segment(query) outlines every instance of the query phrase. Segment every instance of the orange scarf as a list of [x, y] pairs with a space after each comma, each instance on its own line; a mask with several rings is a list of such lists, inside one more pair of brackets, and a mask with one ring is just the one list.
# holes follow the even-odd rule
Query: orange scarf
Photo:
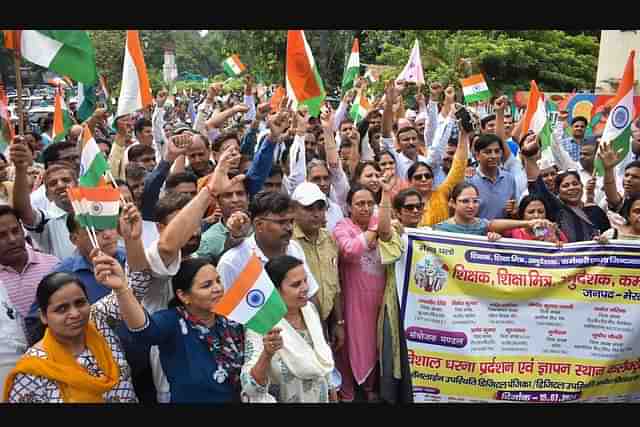
[[95, 377], [89, 374], [86, 369], [78, 364], [73, 354], [56, 340], [47, 327], [43, 340], [43, 349], [47, 354], [47, 359], [31, 356], [26, 356], [21, 359], [5, 380], [3, 401], [8, 402], [9, 393], [14, 381], [15, 376], [19, 373], [45, 377], [58, 383], [64, 403], [99, 403], [104, 402], [103, 394], [113, 388], [119, 381], [120, 371], [106, 340], [99, 332], [91, 320], [85, 330], [86, 336], [86, 345], [96, 359], [99, 367], [106, 375]]

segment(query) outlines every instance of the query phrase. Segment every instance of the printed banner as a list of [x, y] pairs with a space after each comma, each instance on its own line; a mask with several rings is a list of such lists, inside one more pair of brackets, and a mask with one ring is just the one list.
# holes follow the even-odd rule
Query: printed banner
[[547, 243], [508, 239], [492, 242], [483, 237], [410, 229], [403, 268], [397, 269], [398, 290], [411, 370], [415, 402], [447, 401], [452, 402], [523, 402], [542, 403], [580, 401], [640, 401], [640, 254], [637, 243], [617, 241], [606, 245], [589, 242], [568, 244], [561, 249]]

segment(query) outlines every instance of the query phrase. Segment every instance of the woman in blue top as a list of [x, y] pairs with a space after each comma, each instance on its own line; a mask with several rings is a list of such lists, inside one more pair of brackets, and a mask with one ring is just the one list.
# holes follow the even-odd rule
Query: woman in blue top
[[206, 259], [194, 258], [182, 261], [180, 269], [171, 282], [176, 297], [168, 304], [170, 308], [148, 315], [139, 303], [125, 306], [121, 305], [124, 320], [135, 339], [147, 344], [158, 346], [162, 367], [170, 385], [171, 403], [198, 402], [231, 402], [240, 400], [240, 384], [239, 379], [244, 357], [244, 332], [241, 325], [213, 313], [212, 309], [222, 297], [224, 290], [215, 267]]
[[466, 182], [461, 182], [455, 186], [451, 193], [449, 204], [450, 208], [455, 213], [452, 217], [440, 223], [433, 226], [434, 230], [454, 233], [487, 236], [489, 241], [495, 241], [502, 237], [500, 234], [512, 229], [521, 228], [532, 230], [540, 228], [549, 228], [553, 225], [546, 219], [522, 220], [496, 219], [490, 221], [484, 218], [477, 218], [480, 202], [478, 189], [472, 183]]

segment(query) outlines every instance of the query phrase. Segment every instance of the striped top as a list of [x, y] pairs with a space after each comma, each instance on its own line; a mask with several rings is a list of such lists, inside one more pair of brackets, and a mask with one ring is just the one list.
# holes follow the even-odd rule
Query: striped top
[[35, 300], [36, 290], [40, 281], [46, 274], [50, 273], [59, 262], [58, 258], [47, 254], [35, 251], [32, 247], [27, 244], [26, 248], [28, 255], [28, 260], [22, 272], [17, 272], [11, 267], [4, 265], [0, 265], [0, 284], [5, 287], [9, 298], [14, 307], [16, 308], [23, 318], [29, 313], [29, 309]]

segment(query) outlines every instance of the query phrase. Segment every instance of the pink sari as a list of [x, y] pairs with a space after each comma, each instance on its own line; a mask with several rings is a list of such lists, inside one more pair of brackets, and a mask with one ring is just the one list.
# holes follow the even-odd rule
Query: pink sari
[[[349, 395], [349, 383], [351, 370], [358, 384], [363, 384], [376, 366], [377, 362], [377, 322], [380, 309], [382, 303], [386, 279], [384, 267], [381, 263], [377, 242], [373, 250], [367, 246], [363, 231], [348, 217], [338, 223], [334, 231], [334, 236], [339, 248], [339, 267], [342, 297], [344, 308], [346, 342], [338, 359], [338, 366], [343, 376], [343, 390]], [[351, 366], [344, 366], [345, 363]]]

